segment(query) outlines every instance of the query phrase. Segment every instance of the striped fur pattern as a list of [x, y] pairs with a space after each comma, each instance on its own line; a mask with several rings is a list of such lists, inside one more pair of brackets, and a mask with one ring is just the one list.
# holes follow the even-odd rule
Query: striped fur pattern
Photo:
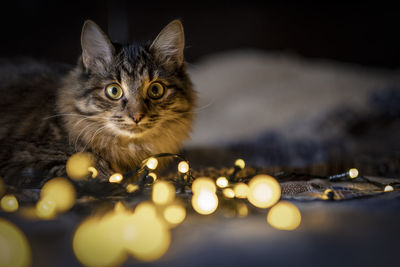
[[[82, 31], [82, 54], [76, 67], [68, 71], [63, 67], [57, 67], [31, 62], [4, 64], [0, 78], [3, 96], [1, 100], [0, 159], [0, 175], [4, 177], [8, 183], [23, 186], [38, 186], [51, 177], [65, 175], [65, 162], [71, 154], [84, 151], [91, 152], [97, 156], [97, 165], [103, 179], [113, 172], [123, 172], [133, 169], [145, 158], [152, 154], [165, 152], [178, 153], [182, 141], [188, 138], [191, 129], [195, 99], [195, 94], [185, 68], [183, 57], [184, 38], [182, 24], [175, 20], [165, 27], [152, 43], [123, 45], [113, 44], [95, 23], [87, 20]], [[162, 98], [155, 100], [148, 97], [147, 90], [152, 82], [158, 82], [164, 85], [165, 93]], [[111, 83], [118, 84], [123, 92], [123, 98], [113, 101], [105, 95], [105, 87]], [[135, 122], [133, 115], [140, 112], [141, 118], [139, 123]]]

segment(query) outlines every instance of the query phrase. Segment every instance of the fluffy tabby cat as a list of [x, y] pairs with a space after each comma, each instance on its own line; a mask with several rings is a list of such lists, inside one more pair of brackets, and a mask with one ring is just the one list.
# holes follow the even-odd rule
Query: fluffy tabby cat
[[152, 43], [122, 45], [112, 43], [99, 27], [93, 21], [86, 21], [83, 26], [81, 38], [82, 54], [75, 68], [66, 72], [64, 67], [25, 61], [19, 62], [2, 62], [0, 69], [1, 105], [0, 128], [0, 175], [10, 184], [21, 186], [40, 186], [46, 180], [55, 176], [65, 176], [65, 164], [70, 154], [87, 150], [96, 156], [97, 166], [104, 178], [113, 172], [123, 172], [133, 169], [146, 157], [152, 154], [166, 152], [177, 152], [183, 140], [187, 138], [191, 128], [195, 98], [190, 79], [186, 72], [183, 53], [184, 47], [184, 35], [181, 21], [175, 20], [166, 26]]

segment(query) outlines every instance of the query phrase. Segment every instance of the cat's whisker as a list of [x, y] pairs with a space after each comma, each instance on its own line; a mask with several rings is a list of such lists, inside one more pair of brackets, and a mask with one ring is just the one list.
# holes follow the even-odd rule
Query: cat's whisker
[[199, 113], [204, 110], [211, 106], [213, 103], [214, 105], [215, 100], [213, 97], [210, 102], [203, 106], [195, 109], [194, 113]]
[[84, 127], [80, 132], [75, 141], [75, 146], [74, 144], [75, 151], [77, 151], [77, 147], [78, 141], [83, 132], [89, 127], [97, 123], [98, 122], [94, 122], [92, 123], [91, 123]]
[[65, 113], [67, 114], [58, 114], [50, 116], [43, 118], [43, 120], [45, 120], [56, 117], [65, 116], [85, 116], [87, 115], [75, 114], [71, 114]]
[[84, 152], [87, 146], [88, 145], [93, 142], [94, 138], [102, 132], [107, 126], [106, 124], [105, 126], [101, 127], [94, 132], [96, 133], [94, 133], [92, 138], [88, 141], [84, 147], [81, 152]]

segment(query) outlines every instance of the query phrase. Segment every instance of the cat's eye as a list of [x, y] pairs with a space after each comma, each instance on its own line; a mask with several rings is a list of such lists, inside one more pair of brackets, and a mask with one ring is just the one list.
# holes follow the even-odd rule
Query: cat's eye
[[123, 91], [121, 87], [117, 84], [110, 84], [106, 86], [105, 91], [106, 96], [112, 100], [116, 100], [120, 99], [123, 95]]
[[162, 84], [158, 82], [154, 82], [148, 87], [147, 92], [148, 97], [155, 100], [159, 99], [163, 97], [165, 93], [165, 88]]

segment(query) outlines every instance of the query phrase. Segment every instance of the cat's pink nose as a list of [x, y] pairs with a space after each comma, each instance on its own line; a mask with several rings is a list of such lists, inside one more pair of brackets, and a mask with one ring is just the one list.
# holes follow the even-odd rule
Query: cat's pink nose
[[143, 114], [137, 113], [135, 115], [134, 113], [132, 117], [133, 119], [136, 124], [140, 122], [142, 120], [143, 116]]

